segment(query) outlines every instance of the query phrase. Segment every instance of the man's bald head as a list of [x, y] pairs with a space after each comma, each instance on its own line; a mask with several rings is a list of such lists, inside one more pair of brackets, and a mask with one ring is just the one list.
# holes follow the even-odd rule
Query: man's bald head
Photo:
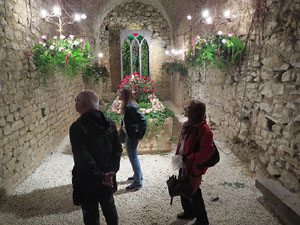
[[95, 91], [91, 90], [82, 90], [79, 94], [76, 99], [76, 110], [81, 114], [82, 114], [93, 109], [94, 109], [98, 110], [99, 106], [99, 97], [97, 93]]

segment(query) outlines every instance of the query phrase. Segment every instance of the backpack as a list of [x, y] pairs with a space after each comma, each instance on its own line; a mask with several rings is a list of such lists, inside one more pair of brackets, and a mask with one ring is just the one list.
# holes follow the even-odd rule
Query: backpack
[[208, 160], [203, 163], [196, 166], [198, 169], [202, 169], [214, 166], [220, 161], [220, 155], [217, 147], [214, 142], [213, 142], [215, 150], [213, 154]]

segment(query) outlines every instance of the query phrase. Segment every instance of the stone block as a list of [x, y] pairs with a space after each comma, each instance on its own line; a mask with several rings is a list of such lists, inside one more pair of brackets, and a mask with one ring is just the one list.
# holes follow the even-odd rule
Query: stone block
[[11, 126], [12, 131], [15, 131], [20, 129], [24, 127], [24, 122], [22, 120], [18, 120], [18, 121], [13, 122]]
[[300, 200], [298, 196], [285, 188], [277, 181], [269, 179], [257, 179], [255, 183], [256, 188], [260, 190], [264, 196], [270, 203], [268, 205], [275, 215], [277, 215], [282, 222], [286, 225], [298, 225], [300, 220]]
[[279, 168], [272, 163], [269, 163], [267, 168], [267, 172], [268, 171], [270, 175], [274, 176], [278, 176], [282, 173], [281, 172], [280, 168]]

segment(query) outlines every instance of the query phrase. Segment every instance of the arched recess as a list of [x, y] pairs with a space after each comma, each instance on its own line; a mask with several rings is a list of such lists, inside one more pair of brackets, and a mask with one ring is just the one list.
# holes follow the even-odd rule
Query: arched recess
[[121, 68], [121, 78], [123, 79], [124, 76], [131, 74], [135, 72], [147, 77], [150, 77], [150, 63], [151, 65], [150, 59], [151, 49], [150, 51], [151, 41], [151, 32], [147, 30], [121, 30], [120, 34]]

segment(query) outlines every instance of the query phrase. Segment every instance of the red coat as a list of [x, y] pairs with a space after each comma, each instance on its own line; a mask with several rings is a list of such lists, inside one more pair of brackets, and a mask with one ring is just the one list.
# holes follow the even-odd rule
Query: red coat
[[[202, 175], [206, 172], [207, 168], [203, 169], [197, 169], [197, 165], [201, 164], [208, 160], [211, 157], [215, 150], [213, 142], [213, 133], [209, 127], [206, 123], [206, 121], [202, 121], [191, 126], [186, 136], [183, 149], [183, 153], [186, 157], [184, 164], [185, 170], [190, 179], [190, 181], [194, 189], [198, 188], [201, 182]], [[177, 147], [176, 154], [179, 154], [180, 142]]]

